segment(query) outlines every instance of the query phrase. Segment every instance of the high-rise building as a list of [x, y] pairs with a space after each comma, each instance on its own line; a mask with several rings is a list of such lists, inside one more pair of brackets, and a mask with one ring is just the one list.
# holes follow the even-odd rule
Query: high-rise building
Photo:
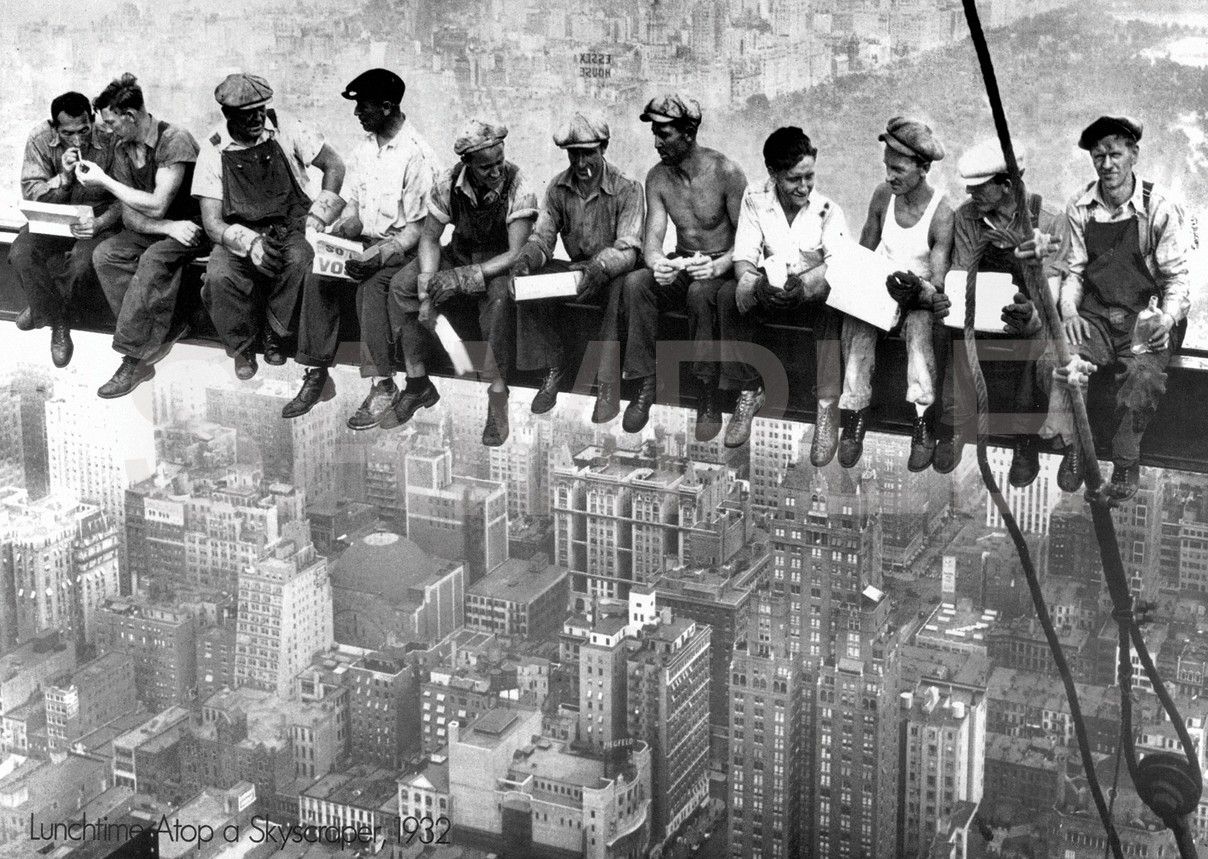
[[119, 593], [118, 531], [97, 505], [79, 503], [69, 495], [56, 493], [31, 502], [25, 490], [7, 487], [0, 488], [0, 645], [6, 649], [48, 630], [62, 630], [77, 646], [93, 641], [95, 612], [104, 599]]
[[127, 654], [107, 653], [80, 667], [70, 674], [51, 683], [44, 690], [48, 743], [51, 751], [65, 751], [75, 742], [88, 733], [138, 709], [133, 660]]
[[420, 695], [415, 668], [403, 656], [370, 650], [350, 665], [345, 678], [350, 690], [350, 710], [352, 753], [355, 760], [393, 769], [401, 768], [405, 761], [420, 751]]
[[153, 422], [137, 410], [138, 400], [106, 406], [104, 420], [98, 420], [93, 392], [78, 385], [66, 386], [45, 404], [45, 409], [50, 485], [52, 490], [69, 492], [84, 502], [99, 506], [118, 528], [121, 594], [130, 594], [133, 582], [126, 568], [125, 538], [126, 504], [125, 489], [153, 475], [157, 464]]
[[906, 466], [909, 454], [909, 440], [904, 437], [870, 433], [866, 440], [861, 466], [874, 471], [881, 509], [882, 561], [885, 572], [901, 575], [910, 572], [912, 565], [924, 549], [926, 535], [935, 528], [949, 508], [950, 496], [948, 478], [929, 469], [919, 472], [910, 472]]
[[49, 491], [50, 481], [47, 440], [45, 403], [53, 397], [54, 381], [50, 371], [44, 368], [29, 366], [19, 366], [12, 375], [8, 389], [19, 402], [21, 438], [20, 448], [23, 460], [24, 478], [23, 484], [32, 500], [36, 500], [42, 497]]
[[291, 523], [280, 540], [270, 546], [263, 557], [239, 574], [238, 611], [235, 659], [235, 679], [237, 684], [273, 691], [285, 698], [291, 693], [295, 676], [310, 663], [312, 656], [334, 643], [332, 594], [326, 559], [315, 552], [303, 523]]
[[99, 652], [115, 652], [129, 654], [134, 661], [136, 690], [139, 698], [151, 711], [158, 712], [174, 705], [189, 705], [196, 694], [196, 621], [190, 613], [168, 604], [156, 604], [140, 598], [108, 599], [99, 609], [96, 620], [96, 644]]
[[0, 377], [0, 486], [25, 487], [26, 477], [21, 401], [20, 395], [13, 391], [10, 383], [6, 378]]
[[504, 562], [508, 558], [507, 531], [507, 492], [501, 483], [472, 477], [453, 476], [453, 456], [449, 450], [424, 449], [409, 452], [406, 459], [407, 516], [407, 535], [414, 543], [432, 554], [466, 562], [466, 585], [474, 583]]
[[550, 421], [530, 417], [512, 428], [509, 438], [502, 446], [489, 449], [489, 478], [506, 488], [509, 519], [518, 519], [527, 516], [546, 515], [549, 511], [548, 487], [543, 483], [548, 446]]
[[587, 627], [577, 652], [579, 688], [578, 739], [598, 753], [613, 747], [626, 736], [627, 695], [626, 676], [627, 665], [626, 636], [628, 625], [625, 619], [617, 616], [595, 618]]
[[756, 417], [753, 423], [750, 444], [750, 479], [752, 503], [761, 506], [774, 506], [777, 502], [776, 490], [788, 469], [801, 460], [803, 438], [807, 430], [806, 425], [793, 421]]
[[729, 488], [728, 470], [723, 466], [657, 458], [650, 450], [608, 450], [593, 446], [581, 450], [570, 463], [557, 467], [553, 476], [556, 529], [556, 563], [570, 569], [572, 594], [581, 607], [595, 597], [626, 599], [632, 584], [649, 584], [668, 569], [692, 565], [690, 534], [698, 523], [712, 521]]
[[568, 573], [564, 568], [550, 564], [547, 555], [539, 554], [527, 560], [511, 558], [494, 571], [466, 589], [466, 627], [505, 636], [517, 636], [539, 641], [548, 640], [560, 630], [567, 614], [568, 600]]
[[[1012, 512], [1022, 531], [1027, 534], [1049, 534], [1050, 518], [1062, 495], [1056, 481], [1059, 459], [1051, 455], [1041, 455], [1040, 460], [1040, 470], [1038, 476], [1029, 486], [1022, 488], [1011, 486], [1008, 477], [1013, 451], [1005, 447], [991, 446], [987, 451], [989, 464]], [[988, 527], [1005, 528], [1001, 515], [987, 492], [985, 499], [985, 522]]]

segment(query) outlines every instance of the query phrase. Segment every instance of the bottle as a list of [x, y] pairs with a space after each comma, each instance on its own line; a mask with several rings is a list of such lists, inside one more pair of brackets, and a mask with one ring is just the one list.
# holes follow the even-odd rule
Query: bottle
[[1149, 345], [1150, 338], [1159, 330], [1160, 324], [1161, 311], [1158, 306], [1159, 297], [1155, 295], [1150, 298], [1149, 305], [1138, 313], [1133, 329], [1131, 350], [1133, 354], [1141, 354], [1153, 351]]

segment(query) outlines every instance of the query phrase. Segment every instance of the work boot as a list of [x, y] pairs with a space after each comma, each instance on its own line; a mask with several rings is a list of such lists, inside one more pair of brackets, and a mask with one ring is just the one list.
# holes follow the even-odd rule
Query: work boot
[[236, 377], [241, 381], [247, 381], [253, 378], [256, 374], [258, 370], [258, 365], [255, 352], [250, 348], [243, 352], [237, 353], [233, 357]]
[[434, 406], [440, 399], [440, 395], [435, 386], [426, 378], [422, 383], [409, 379], [405, 388], [397, 393], [390, 408], [383, 416], [378, 425], [382, 429], [392, 429], [407, 423], [419, 409]]
[[19, 313], [15, 320], [15, 324], [18, 330], [25, 331], [33, 330], [42, 326], [39, 322], [35, 320], [32, 309], [32, 307], [27, 307]]
[[56, 368], [64, 368], [70, 363], [74, 350], [69, 324], [64, 320], [58, 320], [52, 324], [51, 347], [52, 362]]
[[1040, 469], [1039, 456], [1039, 446], [1035, 436], [1026, 435], [1017, 439], [1008, 475], [1008, 481], [1014, 488], [1024, 488], [1030, 485], [1037, 478]]
[[962, 458], [964, 442], [956, 440], [954, 428], [941, 426], [937, 436], [937, 440], [933, 455], [932, 466], [937, 473], [948, 474], [954, 470]]
[[827, 406], [818, 405], [814, 434], [811, 445], [810, 458], [811, 464], [817, 467], [822, 467], [828, 464], [834, 458], [838, 443], [839, 418], [837, 405], [832, 403]]
[[121, 364], [110, 380], [103, 384], [97, 391], [99, 397], [107, 399], [117, 398], [128, 394], [144, 381], [152, 378], [156, 372], [154, 366], [141, 362], [136, 358], [127, 356], [122, 359]]
[[1118, 502], [1127, 500], [1134, 496], [1139, 488], [1139, 464], [1126, 465], [1118, 462], [1114, 464], [1112, 478], [1105, 491], [1108, 498]]
[[747, 443], [749, 439], [752, 427], [753, 419], [765, 403], [765, 393], [760, 385], [752, 389], [742, 390], [727, 428], [724, 443], [726, 447], [737, 448]]
[[506, 388], [503, 392], [488, 390], [488, 410], [482, 436], [482, 444], [489, 447], [499, 447], [508, 439], [510, 432], [508, 406], [509, 392]]
[[701, 381], [697, 399], [697, 411], [695, 429], [695, 439], [699, 442], [708, 442], [715, 438], [721, 430], [723, 418], [718, 399], [718, 390], [714, 383], [706, 381]]
[[933, 459], [936, 449], [936, 440], [931, 431], [929, 423], [925, 416], [917, 416], [914, 421], [912, 434], [910, 454], [908, 461], [908, 470], [915, 473], [923, 471], [932, 464]]
[[845, 468], [852, 468], [857, 464], [862, 455], [866, 427], [867, 409], [854, 410], [840, 409], [840, 416], [841, 430], [838, 453], [840, 465]]
[[655, 400], [657, 392], [656, 377], [652, 375], [643, 378], [638, 393], [625, 409], [622, 424], [623, 429], [628, 433], [636, 433], [641, 431], [648, 421], [650, 409]]
[[264, 340], [263, 353], [265, 362], [270, 365], [279, 366], [283, 365], [286, 360], [285, 349], [285, 344], [272, 328], [266, 328], [264, 336]]
[[547, 413], [553, 409], [556, 404], [559, 388], [564, 372], [561, 367], [552, 367], [547, 370], [540, 387], [531, 402], [531, 412], [538, 415]]
[[350, 429], [358, 431], [371, 429], [378, 426], [389, 411], [398, 392], [397, 386], [392, 378], [386, 378], [381, 381], [373, 384], [368, 395], [357, 410], [347, 421], [347, 425]]
[[598, 386], [595, 403], [591, 418], [592, 422], [598, 424], [606, 423], [616, 417], [620, 410], [618, 385], [608, 382], [601, 382]]
[[326, 368], [318, 367], [311, 367], [306, 370], [302, 384], [298, 393], [282, 410], [282, 417], [288, 419], [299, 417], [309, 412], [318, 402], [332, 399], [335, 394], [335, 387]]
[[1057, 475], [1057, 482], [1060, 489], [1065, 492], [1077, 492], [1082, 485], [1084, 476], [1081, 451], [1078, 443], [1074, 442], [1066, 445]]

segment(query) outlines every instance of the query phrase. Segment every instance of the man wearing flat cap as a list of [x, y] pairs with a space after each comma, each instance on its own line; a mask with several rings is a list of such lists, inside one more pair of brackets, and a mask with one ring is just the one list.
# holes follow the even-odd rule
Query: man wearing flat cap
[[[531, 233], [537, 214], [537, 200], [520, 168], [505, 159], [506, 126], [474, 120], [464, 127], [453, 144], [460, 163], [438, 175], [428, 200], [428, 210], [420, 236], [416, 259], [396, 275], [390, 289], [398, 298], [401, 311], [400, 336], [408, 381], [382, 426], [393, 426], [407, 422], [420, 407], [431, 407], [440, 397], [427, 375], [426, 362], [434, 340], [425, 324], [448, 305], [471, 304], [477, 307], [478, 332], [457, 332], [465, 339], [487, 341], [486, 357], [478, 372], [481, 380], [489, 383], [487, 416], [481, 440], [485, 446], [501, 446], [509, 435], [507, 375], [512, 359], [515, 322], [511, 294], [511, 265]], [[450, 244], [442, 249], [439, 241], [448, 223], [454, 225]]]
[[[861, 245], [886, 257], [897, 269], [885, 286], [902, 307], [901, 330], [907, 345], [906, 399], [916, 408], [908, 469], [915, 473], [930, 467], [935, 444], [926, 413], [935, 400], [935, 358], [932, 337], [932, 316], [947, 313], [947, 298], [935, 285], [943, 285], [952, 245], [953, 213], [942, 192], [931, 185], [927, 177], [931, 164], [946, 157], [944, 147], [926, 124], [916, 119], [900, 116], [891, 118], [878, 138], [884, 144], [883, 159], [886, 180], [874, 189], [860, 239]], [[842, 336], [845, 382], [839, 403], [841, 431], [838, 448], [840, 464], [847, 469], [855, 466], [862, 456], [878, 341], [878, 329], [864, 321], [844, 314]]]
[[[609, 421], [618, 414], [617, 325], [625, 275], [633, 270], [639, 259], [644, 208], [641, 184], [625, 175], [604, 157], [609, 141], [609, 127], [603, 120], [576, 112], [554, 135], [554, 144], [566, 151], [569, 167], [550, 182], [532, 235], [521, 250], [512, 266], [513, 276], [573, 270], [582, 272], [577, 285], [576, 301], [593, 301], [606, 307], [598, 338], [605, 346], [598, 377], [599, 391], [592, 419], [598, 423]], [[562, 299], [517, 302], [517, 370], [546, 370], [543, 382], [530, 407], [538, 415], [552, 410], [564, 372], [565, 344], [556, 317]], [[569, 264], [553, 258], [559, 234], [570, 260]]]
[[[1109, 497], [1123, 501], [1137, 493], [1141, 438], [1165, 391], [1166, 369], [1180, 338], [1179, 323], [1186, 319], [1189, 303], [1188, 237], [1181, 207], [1161, 188], [1135, 174], [1143, 128], [1139, 122], [1124, 116], [1100, 116], [1084, 130], [1077, 144], [1089, 153], [1098, 178], [1068, 204], [1065, 214], [1069, 232], [1068, 270], [1061, 284], [1059, 307], [1071, 348], [1100, 370], [1111, 367], [1115, 373], [1116, 407], [1113, 426], [1093, 428], [1112, 435], [1113, 476], [1106, 490]], [[1062, 437], [1072, 438], [1066, 391], [1058, 388], [1052, 400]], [[1080, 474], [1076, 445], [1070, 444], [1062, 468]], [[1138, 315], [1153, 303], [1157, 311], [1145, 326], [1137, 327]]]
[[[722, 419], [718, 396], [719, 368], [717, 297], [720, 288], [731, 277], [734, 237], [746, 178], [739, 166], [721, 153], [696, 142], [702, 114], [697, 101], [676, 93], [653, 97], [638, 118], [650, 124], [660, 162], [649, 170], [645, 184], [647, 207], [643, 251], [645, 266], [626, 277], [624, 307], [628, 335], [622, 370], [624, 378], [638, 381], [640, 389], [625, 410], [622, 425], [626, 432], [637, 433], [645, 426], [657, 394], [656, 357], [659, 312], [674, 309], [687, 310], [689, 335], [694, 344], [692, 372], [698, 381], [695, 437], [708, 442], [720, 432]], [[663, 247], [669, 219], [676, 229], [677, 247], [669, 257]], [[678, 367], [666, 367], [664, 372], [678, 374]]]
[[[991, 399], [990, 411], [998, 422], [991, 430], [1017, 438], [1007, 480], [1018, 489], [1030, 485], [1039, 473], [1038, 433], [1046, 405], [1050, 364], [1037, 310], [1024, 291], [1024, 259], [1041, 257], [1045, 274], [1055, 291], [1061, 272], [1060, 242], [1064, 233], [1060, 211], [1045, 203], [1040, 194], [1026, 193], [1027, 211], [1034, 228], [1032, 236], [1025, 235], [1015, 187], [1007, 169], [1005, 156], [997, 137], [978, 142], [962, 154], [956, 166], [969, 196], [956, 210], [951, 267], [953, 271], [1009, 274], [1017, 290], [1012, 303], [1002, 309], [1003, 333], [977, 332], [976, 342]], [[937, 356], [942, 379], [934, 467], [937, 472], [950, 473], [960, 461], [965, 441], [975, 435], [976, 401], [961, 329], [937, 330]], [[1024, 163], [1022, 153], [1016, 156], [1022, 174]]]
[[[296, 335], [304, 281], [310, 274], [314, 252], [305, 232], [324, 228], [335, 220], [344, 206], [339, 194], [345, 170], [341, 157], [316, 133], [296, 121], [280, 119], [268, 106], [274, 91], [262, 77], [245, 73], [227, 75], [214, 92], [226, 120], [202, 142], [191, 191], [200, 201], [203, 225], [214, 245], [207, 268], [204, 295], [208, 311], [228, 354], [234, 358], [236, 376], [241, 380], [251, 379], [257, 371], [256, 352], [263, 336], [263, 356], [269, 364], [284, 364], [286, 343]], [[314, 390], [286, 405], [282, 416], [293, 417], [310, 409], [306, 404], [335, 395], [325, 374], [307, 377]], [[322, 191], [312, 199], [306, 168], [313, 165], [322, 172]]]
[[[385, 421], [399, 392], [394, 380], [393, 344], [400, 322], [390, 298], [390, 281], [415, 254], [434, 177], [435, 157], [430, 147], [400, 108], [406, 85], [399, 76], [390, 70], [375, 68], [356, 76], [340, 95], [356, 104], [354, 112], [363, 130], [349, 161], [349, 169], [343, 192], [346, 205], [341, 217], [329, 230], [334, 234], [364, 243], [366, 251], [345, 263], [345, 273], [357, 282], [356, 302], [361, 331], [361, 376], [372, 380], [368, 396], [347, 422], [352, 430], [369, 430]], [[339, 312], [341, 295], [349, 289], [347, 280], [313, 275], [305, 282], [297, 362], [309, 368], [300, 394], [301, 406], [311, 407], [305, 398], [318, 395], [322, 388], [310, 381], [318, 373], [325, 379], [329, 368], [334, 365], [339, 344]]]

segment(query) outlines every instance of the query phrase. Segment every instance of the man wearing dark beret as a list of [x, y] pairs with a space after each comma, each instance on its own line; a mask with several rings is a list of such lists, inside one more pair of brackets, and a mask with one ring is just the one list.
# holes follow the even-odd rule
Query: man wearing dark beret
[[[672, 93], [650, 99], [639, 119], [650, 123], [660, 161], [646, 176], [647, 215], [643, 245], [644, 266], [627, 277], [624, 300], [628, 332], [622, 377], [639, 381], [639, 390], [624, 412], [622, 425], [626, 432], [638, 433], [646, 424], [657, 393], [656, 352], [659, 312], [670, 309], [687, 309], [689, 334], [694, 346], [692, 372], [698, 381], [696, 439], [710, 441], [720, 432], [722, 419], [718, 398], [719, 361], [716, 305], [719, 289], [731, 277], [734, 236], [746, 179], [740, 167], [720, 152], [698, 145], [697, 133], [701, 120], [700, 105], [693, 99]], [[669, 258], [663, 250], [668, 220], [676, 227], [677, 248]], [[667, 367], [664, 372], [679, 373], [678, 367]]]
[[[477, 331], [458, 332], [463, 338], [488, 342], [485, 363], [479, 370], [481, 380], [489, 383], [487, 416], [481, 441], [487, 446], [502, 446], [509, 434], [507, 373], [513, 360], [514, 320], [510, 270], [518, 252], [530, 236], [537, 213], [537, 200], [520, 168], [505, 159], [506, 126], [474, 120], [465, 126], [453, 144], [460, 163], [438, 175], [429, 198], [427, 215], [421, 233], [416, 260], [397, 273], [390, 287], [400, 306], [400, 335], [408, 381], [382, 426], [388, 427], [406, 423], [419, 408], [432, 406], [439, 397], [427, 374], [426, 361], [433, 341], [426, 324], [447, 304], [470, 304], [477, 307]], [[450, 243], [442, 249], [440, 238], [449, 223], [454, 227]]]
[[[944, 159], [945, 149], [927, 125], [917, 119], [892, 117], [878, 139], [884, 144], [885, 181], [877, 186], [870, 202], [859, 243], [883, 255], [899, 268], [886, 286], [902, 306], [902, 330], [907, 346], [907, 399], [916, 410], [908, 468], [915, 473], [930, 466], [935, 445], [926, 412], [935, 400], [935, 358], [932, 340], [932, 314], [946, 314], [948, 300], [935, 285], [942, 284], [947, 271], [952, 242], [953, 213], [942, 192], [932, 186], [926, 177], [933, 162]], [[841, 466], [851, 469], [861, 458], [870, 402], [879, 330], [861, 319], [844, 315], [842, 337], [845, 370], [843, 392], [839, 400], [841, 431], [838, 453]]]
[[[1072, 349], [1097, 368], [1115, 370], [1116, 408], [1112, 426], [1093, 428], [1111, 435], [1113, 473], [1107, 496], [1121, 501], [1137, 493], [1141, 438], [1165, 390], [1166, 368], [1179, 341], [1178, 323], [1186, 319], [1189, 306], [1188, 238], [1181, 207], [1163, 189], [1135, 175], [1143, 129], [1139, 122], [1124, 116], [1100, 116], [1083, 131], [1078, 146], [1088, 151], [1098, 178], [1068, 204], [1066, 212], [1069, 233], [1068, 272], [1061, 284], [1059, 308]], [[1073, 439], [1066, 390], [1056, 388], [1050, 418], [1064, 438]], [[1061, 469], [1082, 476], [1076, 444], [1069, 444]], [[1150, 317], [1146, 325], [1137, 325], [1142, 310]]]
[[[225, 119], [201, 144], [191, 192], [200, 202], [203, 226], [214, 244], [207, 269], [203, 293], [209, 313], [228, 354], [234, 358], [236, 377], [246, 381], [257, 373], [256, 350], [262, 341], [266, 363], [284, 364], [286, 343], [295, 337], [304, 280], [310, 275], [314, 253], [305, 232], [324, 228], [335, 220], [344, 206], [339, 194], [345, 171], [343, 160], [320, 136], [296, 121], [283, 121], [268, 106], [274, 91], [262, 77], [236, 72], [223, 80], [214, 92]], [[334, 397], [334, 388], [324, 372], [307, 375], [308, 389], [283, 409], [284, 418], [303, 414], [320, 399]], [[314, 166], [322, 172], [322, 191], [312, 199], [307, 167]]]
[[[639, 257], [644, 208], [641, 184], [625, 175], [604, 157], [609, 141], [609, 126], [601, 119], [576, 112], [554, 135], [554, 144], [566, 151], [570, 167], [550, 181], [534, 231], [512, 265], [513, 276], [573, 270], [581, 271], [576, 301], [593, 301], [604, 306], [605, 312], [597, 340], [605, 345], [598, 377], [599, 387], [593, 419], [597, 424], [612, 419], [619, 412], [617, 379], [618, 319], [625, 275], [633, 270]], [[545, 369], [544, 381], [532, 401], [532, 413], [544, 414], [553, 408], [563, 374], [565, 345], [554, 313], [563, 304], [561, 299], [517, 302], [517, 370]], [[569, 264], [553, 258], [559, 235], [570, 258]]]

